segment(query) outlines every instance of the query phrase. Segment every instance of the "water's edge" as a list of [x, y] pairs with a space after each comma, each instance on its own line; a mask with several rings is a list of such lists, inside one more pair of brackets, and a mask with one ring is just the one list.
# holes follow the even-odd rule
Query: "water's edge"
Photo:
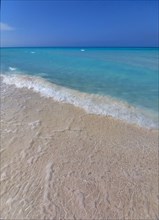
[[158, 129], [157, 115], [154, 116], [154, 113], [144, 109], [142, 109], [132, 106], [126, 102], [118, 100], [108, 96], [102, 96], [93, 94], [89, 94], [70, 89], [51, 83], [40, 77], [30, 76], [22, 74], [1, 74], [2, 78], [2, 82], [9, 85], [14, 85], [18, 88], [26, 88], [31, 89], [36, 92], [45, 97], [50, 97], [57, 101], [65, 103], [73, 104], [74, 106], [79, 107], [85, 110], [86, 112], [99, 115], [110, 116], [114, 117], [114, 118], [122, 120], [131, 124], [137, 125], [141, 127], [152, 129]]

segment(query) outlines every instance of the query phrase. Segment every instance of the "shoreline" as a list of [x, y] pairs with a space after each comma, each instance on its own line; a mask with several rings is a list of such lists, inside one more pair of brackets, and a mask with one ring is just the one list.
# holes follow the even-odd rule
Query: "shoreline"
[[2, 140], [1, 155], [1, 203], [0, 212], [3, 219], [81, 219], [148, 219], [157, 219], [158, 213], [158, 131], [137, 127], [109, 117], [89, 114], [83, 110], [72, 105], [54, 101], [52, 98], [46, 98], [35, 92], [26, 88], [17, 88], [12, 85], [7, 85], [1, 82], [2, 89], [1, 100], [2, 104], [1, 113]]
[[[44, 79], [40, 76], [33, 76], [21, 74], [15, 74], [3, 75], [2, 73], [2, 82], [10, 85], [14, 85], [18, 88], [25, 88], [30, 89], [35, 92], [40, 94], [41, 97], [51, 98], [55, 101], [64, 103], [71, 104], [76, 107], [83, 109], [89, 114], [101, 115], [108, 117], [112, 117], [116, 120], [124, 121], [126, 123], [145, 128], [150, 129], [158, 130], [158, 114], [151, 110], [136, 107], [123, 100], [119, 100], [115, 98], [108, 96], [104, 96], [96, 94], [91, 94], [78, 91], [61, 86], [55, 84], [48, 81]], [[11, 68], [14, 70], [10, 71], [13, 73], [17, 71], [15, 68]]]

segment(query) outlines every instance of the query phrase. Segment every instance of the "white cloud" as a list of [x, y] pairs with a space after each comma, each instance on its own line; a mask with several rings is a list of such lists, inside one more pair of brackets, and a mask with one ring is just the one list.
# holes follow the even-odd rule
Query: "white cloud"
[[14, 30], [14, 28], [5, 23], [0, 22], [0, 30], [3, 31], [10, 31]]

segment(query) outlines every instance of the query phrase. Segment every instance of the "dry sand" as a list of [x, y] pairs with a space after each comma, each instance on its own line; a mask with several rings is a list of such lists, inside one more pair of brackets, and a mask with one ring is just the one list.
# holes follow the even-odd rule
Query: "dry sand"
[[56, 102], [51, 99], [42, 97], [38, 94], [26, 89], [18, 89], [13, 86], [8, 86], [3, 83], [1, 97], [1, 168], [1, 189], [0, 196], [1, 198], [0, 211], [2, 219], [15, 219], [26, 220], [36, 219], [41, 220], [45, 219], [49, 220], [54, 219], [89, 219], [94, 220], [118, 219], [150, 220], [159, 218], [158, 207], [158, 132], [148, 130], [106, 117], [88, 114], [82, 110], [71, 105]]

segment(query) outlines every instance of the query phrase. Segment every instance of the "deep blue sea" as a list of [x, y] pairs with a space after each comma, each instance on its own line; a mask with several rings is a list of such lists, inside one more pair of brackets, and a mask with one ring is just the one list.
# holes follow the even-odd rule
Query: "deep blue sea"
[[19, 87], [27, 87], [35, 90], [46, 96], [51, 96], [57, 100], [70, 103], [83, 108], [89, 112], [97, 114], [109, 115], [138, 125], [149, 127], [158, 127], [158, 89], [159, 53], [158, 49], [152, 48], [1, 48], [1, 72], [6, 83], [14, 84]]

